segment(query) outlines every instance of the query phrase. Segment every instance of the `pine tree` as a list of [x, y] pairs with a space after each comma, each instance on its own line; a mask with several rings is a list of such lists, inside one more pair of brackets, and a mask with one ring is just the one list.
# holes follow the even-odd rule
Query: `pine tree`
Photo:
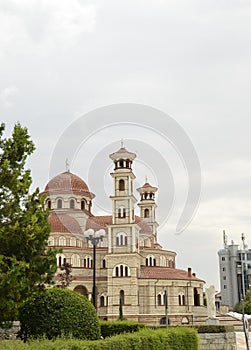
[[30, 138], [27, 128], [22, 127], [19, 123], [15, 125], [12, 134], [10, 138], [4, 138], [5, 125], [1, 123], [0, 128], [0, 325], [7, 321], [12, 321], [18, 319], [18, 311], [24, 300], [36, 290], [42, 288], [47, 284], [50, 284], [56, 270], [56, 251], [46, 249], [50, 228], [48, 221], [48, 214], [43, 207], [43, 198], [40, 198], [38, 187], [33, 193], [30, 193], [30, 187], [32, 183], [31, 172], [25, 168], [27, 157], [31, 155], [35, 149], [34, 145]]

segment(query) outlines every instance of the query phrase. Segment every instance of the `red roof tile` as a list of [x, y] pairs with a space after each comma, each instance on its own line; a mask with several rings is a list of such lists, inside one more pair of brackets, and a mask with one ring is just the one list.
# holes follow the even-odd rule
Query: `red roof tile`
[[79, 224], [75, 219], [64, 213], [61, 213], [54, 211], [50, 213], [48, 220], [51, 226], [51, 232], [67, 233], [82, 234], [82, 232], [81, 228]]
[[53, 192], [62, 193], [68, 192], [79, 193], [83, 193], [83, 195], [87, 195], [92, 198], [95, 196], [92, 193], [91, 194], [87, 185], [81, 178], [76, 175], [71, 173], [72, 172], [64, 172], [51, 179], [48, 183], [45, 188], [45, 193], [55, 193]]
[[188, 277], [188, 273], [187, 271], [174, 268], [162, 267], [157, 267], [141, 266], [140, 278], [145, 279], [158, 279], [179, 280], [187, 280], [198, 281], [202, 281], [202, 280], [194, 276]]

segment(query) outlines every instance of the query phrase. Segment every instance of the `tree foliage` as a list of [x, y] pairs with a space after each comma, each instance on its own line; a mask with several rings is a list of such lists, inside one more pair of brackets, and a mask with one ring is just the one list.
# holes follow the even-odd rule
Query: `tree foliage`
[[73, 279], [73, 276], [71, 274], [72, 269], [72, 265], [70, 263], [64, 262], [64, 264], [60, 267], [61, 273], [58, 275], [60, 279], [59, 281], [61, 285], [62, 288], [66, 288], [69, 287]]
[[100, 338], [100, 327], [96, 311], [91, 302], [84, 296], [76, 292], [66, 289], [54, 287], [39, 293], [34, 294], [31, 298], [26, 301], [20, 312], [20, 322], [21, 324], [20, 337], [25, 340], [29, 338], [40, 338], [44, 337], [51, 339], [62, 336], [66, 337], [70, 336], [81, 339], [90, 339], [92, 340]]
[[7, 321], [12, 321], [18, 318], [18, 310], [23, 301], [36, 289], [43, 288], [45, 284], [51, 283], [54, 274], [56, 270], [56, 262], [55, 251], [51, 250], [46, 250], [46, 246], [50, 231], [50, 227], [48, 223], [48, 214], [43, 208], [43, 200], [39, 195], [39, 191], [38, 187], [33, 193], [30, 193], [30, 187], [32, 183], [31, 172], [24, 167], [28, 156], [32, 154], [35, 148], [26, 128], [23, 127], [19, 124], [15, 124], [11, 137], [7, 138], [4, 137], [5, 124], [1, 124], [0, 127], [0, 323]]
[[[247, 314], [251, 314], [251, 302], [250, 295], [250, 291], [249, 289], [246, 293], [245, 297], [244, 298], [244, 313]], [[239, 303], [235, 305], [234, 310], [235, 312], [242, 313], [242, 302], [239, 302]]]

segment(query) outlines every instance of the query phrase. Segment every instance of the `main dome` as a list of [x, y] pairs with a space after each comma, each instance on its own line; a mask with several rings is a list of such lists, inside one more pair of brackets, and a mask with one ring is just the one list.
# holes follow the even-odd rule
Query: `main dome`
[[88, 195], [92, 198], [95, 196], [90, 192], [88, 187], [86, 183], [78, 176], [68, 171], [65, 172], [60, 174], [51, 179], [46, 186], [44, 192], [47, 193], [66, 193], [68, 192], [78, 194], [83, 194]]

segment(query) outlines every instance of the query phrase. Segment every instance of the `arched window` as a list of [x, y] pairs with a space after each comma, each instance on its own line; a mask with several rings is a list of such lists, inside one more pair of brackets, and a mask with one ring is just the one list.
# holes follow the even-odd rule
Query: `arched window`
[[146, 257], [146, 266], [156, 266], [156, 258], [155, 260], [154, 256], [151, 255], [150, 257], [150, 255]]
[[117, 265], [113, 270], [113, 277], [126, 277], [130, 276], [130, 268], [128, 266], [121, 264], [122, 265]]
[[81, 210], [84, 210], [86, 206], [85, 203], [86, 205], [85, 200], [81, 200]]
[[57, 202], [57, 209], [62, 209], [62, 199], [58, 199]]
[[66, 246], [66, 238], [64, 236], [60, 236], [59, 239], [59, 246]]
[[148, 208], [147, 207], [144, 211], [144, 218], [149, 218], [149, 215], [150, 213]]
[[72, 237], [70, 239], [70, 246], [75, 247], [76, 245], [76, 238]]
[[106, 260], [104, 258], [102, 262], [102, 267], [105, 268], [106, 268]]
[[200, 294], [198, 292], [197, 288], [194, 288], [194, 306], [200, 306]]
[[104, 307], [105, 305], [105, 297], [102, 295], [100, 298], [100, 307]]
[[125, 295], [124, 290], [120, 290], [120, 297], [119, 295], [120, 301], [119, 299], [120, 303], [120, 304], [124, 305], [125, 303]]
[[50, 211], [51, 209], [51, 200], [48, 200], [47, 203], [47, 207]]
[[119, 182], [119, 191], [124, 191], [125, 189], [125, 181], [122, 179], [120, 179]]
[[160, 294], [158, 294], [157, 298], [157, 302], [158, 306], [161, 306], [162, 304], [162, 295]]
[[70, 209], [74, 209], [75, 207], [75, 201], [76, 200], [72, 199], [70, 201]]
[[120, 207], [118, 210], [118, 217], [121, 218], [125, 218], [126, 216], [126, 209], [124, 207]]
[[73, 267], [80, 267], [80, 256], [77, 254], [73, 254], [71, 257], [71, 263]]
[[123, 168], [124, 166], [124, 162], [125, 161], [121, 160], [119, 162], [119, 167]]
[[59, 267], [63, 266], [66, 262], [66, 259], [64, 255], [62, 254], [58, 254], [57, 257], [57, 266]]
[[85, 256], [84, 261], [84, 268], [92, 268], [92, 258], [89, 256]]
[[126, 246], [128, 243], [127, 235], [124, 233], [118, 233], [116, 237], [116, 245], [119, 246]]

